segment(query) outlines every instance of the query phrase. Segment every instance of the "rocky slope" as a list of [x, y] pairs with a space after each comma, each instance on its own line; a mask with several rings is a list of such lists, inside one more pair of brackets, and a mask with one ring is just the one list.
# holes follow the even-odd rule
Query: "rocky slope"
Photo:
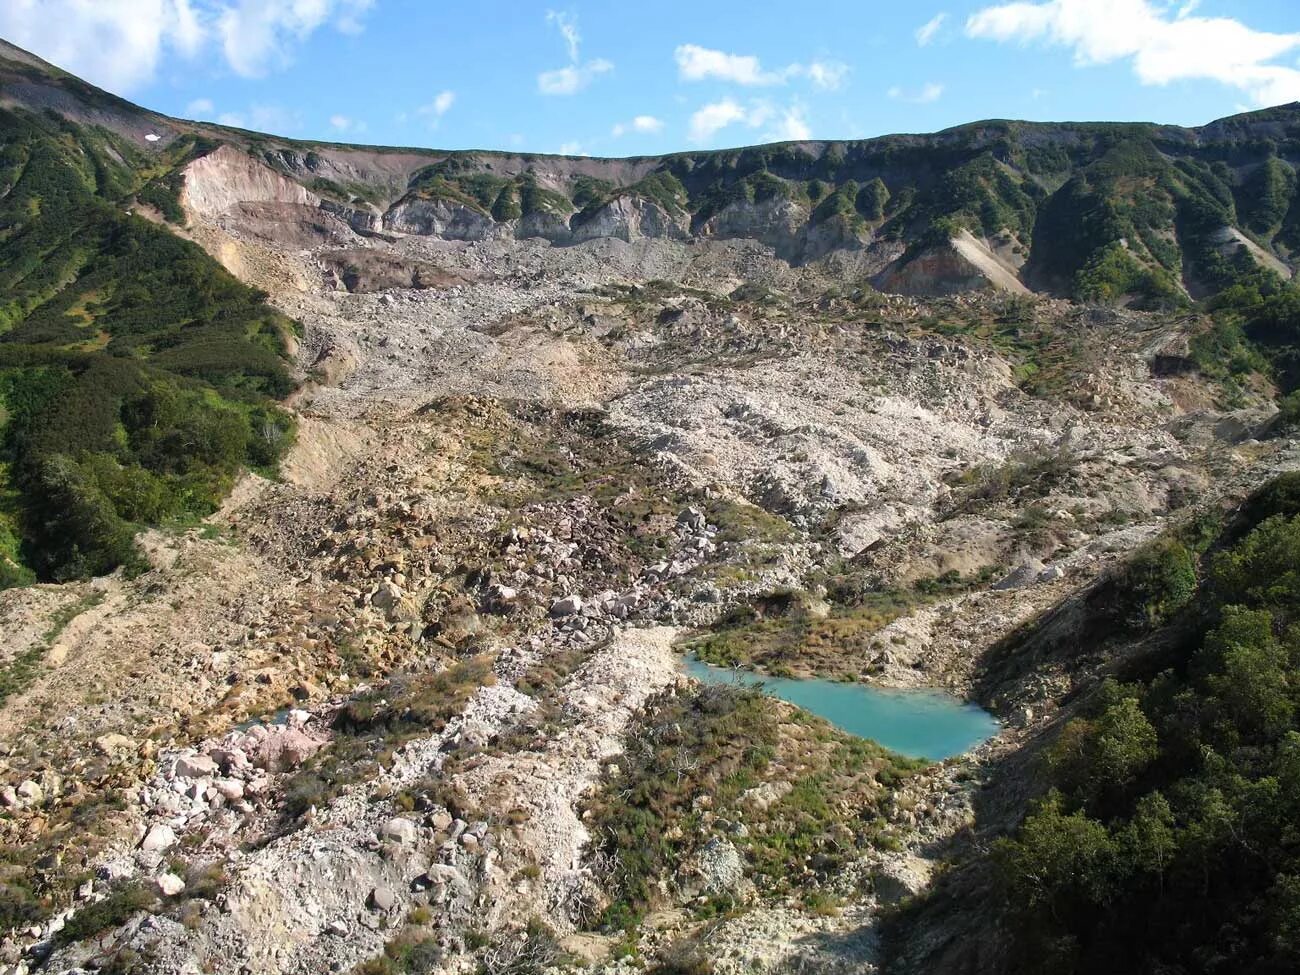
[[[1005, 775], [1105, 661], [1048, 654], [1031, 669], [991, 666], [998, 640], [1083, 590], [1164, 528], [1205, 508], [1228, 507], [1300, 456], [1275, 425], [1274, 389], [1260, 373], [1216, 371], [1191, 351], [1216, 325], [1198, 311], [1128, 311], [1026, 293], [1055, 260], [1022, 253], [1037, 229], [937, 223], [963, 159], [1040, 185], [1077, 181], [1105, 139], [1092, 128], [991, 125], [925, 137], [627, 161], [451, 155], [300, 145], [145, 115], [37, 65], [8, 61], [0, 100], [107, 127], [147, 152], [194, 133], [223, 142], [182, 161], [183, 233], [303, 327], [295, 345], [297, 438], [274, 480], [247, 473], [211, 518], [141, 533], [142, 572], [1, 590], [0, 837], [6, 971], [298, 972], [537, 971], [569, 967], [878, 971], [881, 919], [969, 843], [977, 803], [1005, 801], [1013, 824], [1019, 785]], [[701, 689], [678, 672], [686, 645], [740, 648], [752, 666], [978, 694], [1006, 729], [975, 753], [931, 766], [890, 757], [768, 699]], [[1189, 130], [1125, 127], [1114, 132], [1213, 163], [1229, 156], [1247, 181], [1265, 135], [1287, 159], [1295, 113], [1285, 110]], [[755, 188], [769, 180], [862, 189], [879, 175], [893, 198], [905, 195], [895, 177], [926, 153], [943, 153], [907, 204], [879, 216], [856, 190], [849, 210]], [[635, 842], [621, 831], [632, 791], [654, 796]], [[1284, 262], [1286, 234], [1248, 231], [1255, 246]], [[1029, 151], [1056, 175], [1014, 169]]]

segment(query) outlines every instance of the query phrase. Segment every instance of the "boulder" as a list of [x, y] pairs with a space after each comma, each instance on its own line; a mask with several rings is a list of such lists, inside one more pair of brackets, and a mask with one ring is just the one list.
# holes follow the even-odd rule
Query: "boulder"
[[683, 887], [696, 893], [706, 895], [733, 894], [740, 890], [744, 881], [744, 861], [734, 845], [727, 839], [715, 836], [710, 839], [686, 862], [681, 872]]
[[582, 598], [577, 595], [570, 595], [554, 602], [551, 607], [550, 614], [552, 618], [562, 618], [576, 615], [581, 612], [584, 604]]
[[159, 875], [156, 879], [156, 884], [161, 894], [167, 897], [172, 897], [177, 895], [184, 891], [186, 884], [178, 875], [169, 872]]
[[699, 510], [693, 507], [687, 507], [678, 516], [677, 521], [689, 529], [698, 531], [702, 531], [707, 526], [707, 520], [705, 514]]
[[162, 852], [177, 844], [177, 837], [171, 826], [165, 823], [158, 823], [149, 829], [139, 846], [141, 850], [147, 852]]
[[405, 594], [400, 587], [389, 581], [385, 581], [378, 586], [370, 601], [375, 607], [386, 611], [396, 607]]
[[297, 729], [285, 728], [267, 738], [258, 745], [254, 757], [254, 763], [257, 767], [273, 772], [282, 772], [295, 768], [318, 751], [324, 743]]
[[403, 845], [410, 845], [417, 842], [419, 834], [417, 824], [403, 817], [394, 817], [386, 822], [381, 828], [380, 834], [383, 839], [393, 841]]
[[1043, 563], [1035, 559], [1030, 559], [1013, 569], [993, 586], [994, 590], [1008, 590], [1024, 588], [1033, 585], [1041, 579], [1045, 569]]
[[17, 796], [24, 804], [35, 805], [41, 803], [44, 799], [44, 790], [35, 782], [31, 780], [25, 780], [18, 785], [16, 792]]
[[123, 752], [134, 752], [138, 746], [135, 741], [121, 734], [112, 733], [98, 737], [94, 741], [94, 746], [99, 753], [107, 758]]
[[893, 904], [917, 894], [928, 886], [932, 863], [922, 858], [908, 853], [886, 854], [870, 875], [872, 888], [878, 900], [887, 904]]
[[379, 886], [372, 889], [369, 899], [369, 904], [373, 910], [384, 912], [391, 911], [396, 905], [397, 901], [396, 896], [392, 890], [386, 887]]
[[217, 774], [219, 769], [216, 761], [207, 755], [195, 755], [193, 756], [184, 756], [178, 759], [175, 766], [175, 773], [178, 777], [195, 779], [204, 778], [209, 778]]

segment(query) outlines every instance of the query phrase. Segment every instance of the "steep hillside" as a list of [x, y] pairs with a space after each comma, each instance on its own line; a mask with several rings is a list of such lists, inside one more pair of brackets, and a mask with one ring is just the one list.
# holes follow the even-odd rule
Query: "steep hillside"
[[133, 526], [210, 513], [243, 467], [271, 465], [283, 449], [291, 423], [272, 403], [293, 388], [287, 361], [294, 326], [196, 246], [122, 209], [133, 200], [150, 201], [178, 220], [181, 215], [171, 173], [204, 146], [187, 136], [156, 153], [142, 152], [112, 130], [80, 126], [55, 117], [0, 110], [0, 585], [40, 578], [63, 579], [105, 572], [132, 559]]

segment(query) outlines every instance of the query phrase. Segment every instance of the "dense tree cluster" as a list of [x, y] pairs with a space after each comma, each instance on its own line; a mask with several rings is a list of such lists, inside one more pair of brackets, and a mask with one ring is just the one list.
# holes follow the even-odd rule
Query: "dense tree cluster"
[[[0, 586], [101, 573], [135, 560], [132, 538], [139, 526], [200, 516], [213, 510], [242, 468], [272, 466], [291, 439], [292, 423], [273, 403], [293, 388], [286, 364], [286, 339], [294, 326], [194, 245], [127, 211], [135, 190], [172, 218], [176, 180], [110, 133], [48, 118], [0, 111], [0, 470]], [[180, 145], [161, 165], [174, 167], [194, 145]]]
[[1051, 790], [1012, 838], [1001, 843], [994, 856], [1011, 902], [1018, 971], [1194, 973], [1295, 972], [1300, 964], [1300, 621], [1300, 476], [1288, 475], [1266, 488], [1194, 564], [1190, 548], [1172, 540], [1142, 554], [1134, 575], [1145, 587], [1133, 602], [1146, 608], [1137, 624], [1154, 647], [1164, 645], [1156, 673], [1131, 672], [1103, 683], [1079, 716], [1064, 725], [1047, 753]]

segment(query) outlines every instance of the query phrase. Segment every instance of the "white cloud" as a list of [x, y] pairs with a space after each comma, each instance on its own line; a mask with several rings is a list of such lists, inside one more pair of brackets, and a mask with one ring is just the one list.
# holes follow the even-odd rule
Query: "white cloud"
[[774, 141], [802, 141], [811, 138], [811, 131], [806, 121], [802, 107], [796, 105], [785, 108], [776, 124], [765, 137]]
[[360, 29], [360, 18], [372, 4], [373, 0], [239, 0], [233, 3], [218, 4], [215, 13], [215, 32], [220, 39], [227, 62], [236, 73], [246, 77], [264, 76], [270, 68], [282, 66], [290, 60], [292, 48], [327, 23], [345, 33], [354, 33]]
[[945, 23], [949, 14], [945, 12], [940, 12], [916, 30], [915, 35], [916, 42], [920, 46], [926, 46], [933, 40]]
[[690, 138], [696, 142], [705, 142], [722, 129], [747, 118], [747, 112], [743, 107], [732, 99], [728, 98], [702, 106], [691, 117], [689, 127]]
[[547, 95], [572, 95], [585, 88], [598, 77], [612, 70], [614, 65], [606, 59], [595, 59], [580, 65], [573, 65], [540, 73], [537, 79], [539, 93]]
[[796, 102], [781, 109], [765, 99], [755, 99], [744, 105], [729, 97], [705, 105], [692, 114], [689, 125], [689, 136], [694, 143], [706, 143], [723, 129], [739, 124], [751, 129], [765, 129], [761, 138], [767, 141], [806, 140], [812, 136], [806, 120], [804, 108]]
[[819, 90], [837, 90], [842, 86], [850, 70], [848, 65], [835, 60], [815, 60], [807, 64], [793, 63], [777, 70], [765, 70], [757, 56], [733, 54], [692, 44], [682, 44], [675, 49], [675, 59], [680, 80], [693, 82], [711, 80], [751, 87], [781, 85], [793, 78], [805, 77]]
[[576, 16], [551, 10], [546, 15], [547, 22], [555, 25], [564, 41], [570, 64], [563, 67], [542, 72], [537, 75], [538, 92], [545, 95], [572, 95], [585, 88], [597, 78], [613, 70], [614, 64], [605, 58], [597, 58], [583, 63], [580, 59], [581, 34], [578, 29]]
[[193, 53], [198, 42], [194, 15], [186, 0], [7, 0], [0, 4], [0, 36], [96, 84], [118, 92], [132, 91], [152, 79], [164, 49], [171, 48], [183, 54]]
[[581, 144], [576, 141], [570, 141], [561, 144], [558, 151], [560, 155], [573, 156], [586, 155]]
[[239, 75], [259, 76], [289, 60], [294, 48], [326, 24], [346, 32], [355, 32], [373, 0], [5, 0], [0, 5], [0, 36], [94, 83], [117, 92], [132, 92], [154, 78], [161, 60], [169, 52], [192, 58], [211, 42], [219, 45], [226, 64]]
[[682, 44], [675, 49], [675, 57], [680, 78], [685, 81], [718, 80], [748, 86], [780, 84], [787, 78], [788, 71], [769, 72], [762, 69], [760, 61], [756, 56], [731, 54], [691, 44]]
[[281, 106], [269, 104], [253, 104], [247, 111], [224, 112], [217, 116], [216, 121], [222, 125], [250, 129], [256, 131], [280, 134], [290, 134], [302, 128], [302, 115], [296, 111], [286, 109]]
[[212, 100], [207, 98], [197, 98], [188, 103], [185, 110], [187, 115], [193, 118], [204, 118], [209, 116], [215, 111], [215, 106]]
[[611, 133], [615, 138], [620, 137], [630, 132], [649, 134], [657, 133], [663, 130], [664, 122], [659, 118], [649, 115], [638, 115], [629, 122], [615, 124], [612, 128]]
[[576, 62], [579, 58], [579, 51], [581, 40], [581, 35], [577, 26], [576, 17], [572, 14], [548, 10], [546, 16], [547, 22], [555, 25], [561, 34], [566, 44], [570, 61]]
[[347, 116], [340, 114], [335, 114], [328, 119], [329, 123], [332, 128], [341, 133], [360, 133], [365, 131], [368, 125], [363, 121], [355, 120]]
[[935, 102], [943, 95], [944, 85], [934, 82], [930, 82], [923, 85], [919, 90], [907, 90], [897, 86], [893, 86], [887, 91], [888, 97], [897, 100], [918, 104], [925, 104]]
[[1168, 6], [1143, 0], [1052, 0], [1048, 2], [1016, 2], [987, 7], [969, 16], [965, 29], [969, 37], [1024, 44], [1039, 42], [1070, 48], [1077, 66], [1099, 65], [1127, 59], [1142, 85], [1164, 85], [1183, 80], [1210, 80], [1245, 91], [1257, 105], [1269, 105], [1300, 99], [1300, 69], [1271, 62], [1300, 48], [1300, 33], [1281, 34], [1254, 30], [1237, 19], [1193, 16], [1196, 2], [1184, 3], [1171, 19]]
[[837, 90], [842, 87], [850, 70], [848, 65], [837, 61], [825, 61], [815, 60], [808, 65], [804, 72], [816, 88], [829, 91]]
[[[432, 127], [437, 127], [440, 120], [454, 105], [456, 98], [455, 92], [451, 90], [443, 90], [437, 94], [431, 102], [419, 107], [415, 111], [415, 115], [427, 119]], [[400, 121], [405, 121], [405, 113], [398, 117]]]

